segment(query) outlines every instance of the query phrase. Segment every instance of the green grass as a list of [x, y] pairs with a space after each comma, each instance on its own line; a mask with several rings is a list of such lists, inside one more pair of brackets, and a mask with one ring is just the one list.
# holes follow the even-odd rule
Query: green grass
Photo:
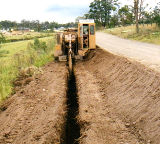
[[[3, 51], [8, 51], [8, 54], [3, 57], [0, 57], [0, 60], [7, 59], [14, 55], [14, 54], [27, 49], [28, 42], [29, 43], [34, 41], [32, 40], [25, 40], [27, 41], [22, 41], [10, 43], [6, 43], [1, 45], [0, 52]], [[49, 36], [51, 37], [40, 38], [39, 40], [45, 41], [46, 43], [49, 39], [53, 39], [53, 36]]]
[[123, 27], [117, 27], [117, 28], [102, 30], [107, 33], [108, 33], [124, 38], [128, 39], [141, 41], [144, 42], [151, 43], [155, 44], [160, 45], [160, 28], [158, 27], [154, 24], [152, 25], [140, 25], [140, 30], [139, 34], [136, 34], [136, 32], [135, 25]]
[[39, 40], [46, 42], [47, 46], [47, 51], [40, 51], [42, 52], [36, 51], [32, 46], [31, 48], [31, 43], [33, 46], [33, 40], [23, 41], [11, 43], [8, 43], [1, 45], [0, 52], [1, 56], [0, 54], [0, 102], [8, 97], [13, 91], [13, 82], [15, 81], [21, 70], [34, 65], [35, 66], [40, 67], [44, 65], [48, 62], [53, 60], [53, 54], [55, 42], [55, 40], [52, 35], [52, 37], [48, 37], [42, 38]]
[[13, 41], [28, 40], [36, 38], [35, 37], [39, 38], [48, 37], [54, 34], [52, 33], [44, 33], [40, 32], [42, 33], [38, 32], [28, 32], [24, 33], [20, 35], [10, 35], [12, 36], [8, 35], [5, 35], [6, 40], [9, 41]]

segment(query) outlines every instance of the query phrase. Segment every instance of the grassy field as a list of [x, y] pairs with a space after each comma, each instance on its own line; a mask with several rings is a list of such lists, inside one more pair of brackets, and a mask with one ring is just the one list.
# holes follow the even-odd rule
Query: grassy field
[[137, 40], [139, 41], [151, 43], [160, 45], [160, 28], [158, 27], [154, 24], [152, 25], [140, 25], [140, 32], [141, 33], [137, 34], [136, 33], [135, 25], [128, 26], [124, 27], [118, 27], [116, 28], [103, 30], [104, 32], [119, 36], [120, 37], [128, 39]]
[[49, 36], [51, 37], [40, 38], [39, 41], [41, 45], [39, 46], [43, 48], [41, 50], [39, 47], [35, 47], [34, 40], [29, 40], [17, 42], [9, 43], [2, 44], [0, 50], [0, 102], [10, 95], [13, 91], [13, 82], [15, 81], [21, 70], [28, 68], [33, 66], [40, 67], [47, 63], [48, 62], [53, 60], [53, 54], [55, 42], [55, 40], [53, 36]]
[[52, 33], [44, 33], [40, 32], [42, 33], [38, 32], [25, 32], [25, 33], [18, 35], [5, 35], [6, 41], [8, 42], [12, 41], [10, 42], [25, 40], [30, 40], [35, 38], [39, 38], [48, 37], [54, 34]]

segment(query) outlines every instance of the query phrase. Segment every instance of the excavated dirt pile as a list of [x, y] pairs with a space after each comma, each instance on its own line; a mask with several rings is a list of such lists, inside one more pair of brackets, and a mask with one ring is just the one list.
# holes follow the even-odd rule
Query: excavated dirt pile
[[75, 74], [77, 78], [77, 83], [79, 99], [79, 122], [81, 126], [81, 132], [80, 143], [89, 144], [127, 144], [153, 144], [160, 144], [160, 74], [136, 62], [111, 54], [100, 49], [97, 49], [96, 53], [92, 59], [82, 62], [77, 63], [75, 69]]
[[43, 74], [40, 74], [33, 79], [28, 85], [17, 88], [19, 89], [16, 94], [11, 97], [1, 106], [0, 115], [0, 144], [56, 144], [60, 143], [61, 135], [63, 133], [65, 120], [66, 106], [66, 90], [67, 74], [68, 72], [65, 64], [52, 62], [48, 65], [44, 67]]

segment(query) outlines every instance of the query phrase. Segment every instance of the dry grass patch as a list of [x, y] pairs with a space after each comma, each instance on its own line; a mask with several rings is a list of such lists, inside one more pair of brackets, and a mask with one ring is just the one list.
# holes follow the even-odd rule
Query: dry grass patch
[[110, 29], [102, 30], [107, 33], [108, 33], [124, 38], [128, 39], [137, 40], [139, 41], [151, 43], [160, 45], [160, 28], [155, 24], [151, 24], [153, 25], [140, 25], [140, 32], [141, 33], [137, 34], [136, 33], [135, 25], [128, 26], [124, 27], [119, 27]]

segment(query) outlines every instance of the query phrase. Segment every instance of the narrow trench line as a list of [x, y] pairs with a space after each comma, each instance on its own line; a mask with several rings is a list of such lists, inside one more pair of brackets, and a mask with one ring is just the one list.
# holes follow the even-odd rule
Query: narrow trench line
[[78, 139], [80, 136], [80, 126], [77, 121], [77, 116], [79, 113], [79, 107], [77, 91], [76, 78], [74, 73], [74, 69], [69, 75], [67, 81], [68, 82], [67, 85], [68, 89], [67, 90], [67, 110], [66, 121], [64, 135], [63, 133], [64, 137], [63, 142], [60, 143], [62, 144], [79, 144]]

